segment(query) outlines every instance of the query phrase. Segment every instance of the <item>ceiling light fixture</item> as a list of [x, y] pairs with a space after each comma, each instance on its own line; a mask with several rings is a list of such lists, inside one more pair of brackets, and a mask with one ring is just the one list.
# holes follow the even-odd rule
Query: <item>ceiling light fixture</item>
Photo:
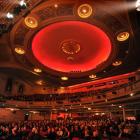
[[136, 5], [136, 10], [139, 11], [140, 11], [140, 0], [137, 0]]
[[68, 80], [68, 77], [64, 76], [60, 78], [62, 79], [61, 80], [65, 81]]
[[16, 47], [15, 50], [16, 53], [20, 55], [21, 55], [25, 54], [25, 50], [19, 47]]
[[34, 28], [38, 27], [38, 20], [37, 22], [36, 18], [29, 16], [27, 16], [24, 20], [25, 25], [30, 28]]
[[114, 64], [111, 65], [115, 66], [118, 66], [122, 64], [122, 61], [119, 60], [112, 63]]
[[91, 75], [89, 75], [90, 80], [91, 79], [93, 79], [97, 78], [97, 76], [93, 74]]
[[83, 4], [79, 6], [77, 12], [78, 10], [78, 13], [79, 17], [83, 18], [87, 18], [91, 16], [93, 12], [92, 6], [88, 4]]
[[35, 82], [37, 83], [35, 84], [42, 85], [44, 84], [43, 80], [39, 80]]
[[129, 33], [127, 32], [122, 32], [117, 35], [117, 40], [120, 41], [126, 41], [129, 37]]
[[34, 68], [34, 72], [41, 73], [42, 71], [42, 70], [38, 68]]

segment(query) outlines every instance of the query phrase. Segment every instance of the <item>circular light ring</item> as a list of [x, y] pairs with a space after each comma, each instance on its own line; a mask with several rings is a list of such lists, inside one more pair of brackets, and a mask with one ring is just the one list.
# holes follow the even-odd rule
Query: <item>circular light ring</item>
[[115, 61], [112, 65], [114, 66], [118, 66], [122, 64], [122, 61], [118, 60], [119, 61]]
[[92, 5], [87, 4], [83, 4], [79, 6], [77, 12], [79, 17], [83, 18], [87, 18], [91, 16], [93, 12], [93, 10], [91, 6]]
[[14, 49], [17, 54], [21, 55], [25, 54], [25, 50], [19, 47], [17, 47]]
[[67, 81], [68, 79], [68, 77], [64, 76], [60, 78], [62, 79], [60, 80]]
[[41, 73], [42, 71], [42, 70], [38, 68], [34, 68], [34, 72]]
[[38, 27], [38, 22], [36, 18], [29, 16], [27, 16], [24, 20], [25, 25], [30, 28], [33, 28], [31, 29]]
[[80, 48], [80, 44], [76, 41], [71, 39], [69, 40], [65, 40], [61, 42], [60, 46], [63, 52], [69, 55], [73, 55], [78, 53], [79, 52], [81, 47]]
[[129, 37], [130, 36], [128, 32], [122, 32], [117, 35], [117, 40], [120, 41], [126, 41]]

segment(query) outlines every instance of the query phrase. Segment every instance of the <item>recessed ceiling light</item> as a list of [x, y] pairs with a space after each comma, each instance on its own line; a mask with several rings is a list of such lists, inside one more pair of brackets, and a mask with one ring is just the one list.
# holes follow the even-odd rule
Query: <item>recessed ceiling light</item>
[[89, 78], [93, 79], [97, 78], [97, 76], [93, 74], [88, 76], [90, 77]]
[[42, 70], [38, 68], [34, 68], [34, 72], [41, 73], [42, 71]]
[[119, 60], [112, 63], [114, 64], [111, 65], [115, 66], [118, 66], [122, 64], [122, 61]]
[[126, 41], [129, 37], [129, 33], [127, 32], [122, 32], [117, 35], [117, 40], [120, 41]]
[[83, 4], [79, 6], [77, 11], [79, 16], [79, 17], [83, 18], [87, 18], [91, 16], [93, 12], [92, 6], [88, 4]]
[[14, 18], [14, 15], [12, 13], [8, 12], [6, 16], [9, 20], [10, 19]]
[[64, 76], [60, 78], [62, 79], [61, 80], [65, 81], [68, 80], [68, 77]]
[[38, 27], [38, 22], [36, 18], [29, 16], [27, 16], [24, 20], [25, 25], [30, 28], [34, 28]]
[[16, 53], [20, 55], [21, 55], [25, 54], [25, 50], [19, 47], [16, 47], [15, 50]]

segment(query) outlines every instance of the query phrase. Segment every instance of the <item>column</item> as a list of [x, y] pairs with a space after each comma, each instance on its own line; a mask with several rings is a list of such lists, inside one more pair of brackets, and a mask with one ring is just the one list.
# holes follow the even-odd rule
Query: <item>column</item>
[[123, 106], [123, 119], [125, 122], [126, 119], [125, 108]]

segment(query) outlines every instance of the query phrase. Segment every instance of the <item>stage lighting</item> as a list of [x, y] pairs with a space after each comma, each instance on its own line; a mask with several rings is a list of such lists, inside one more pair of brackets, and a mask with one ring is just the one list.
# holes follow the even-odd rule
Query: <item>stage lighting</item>
[[6, 16], [8, 19], [13, 19], [14, 17], [14, 15], [12, 13], [8, 12]]
[[140, 0], [137, 0], [136, 5], [136, 10], [139, 11], [140, 11]]
[[20, 6], [24, 8], [26, 8], [27, 5], [24, 0], [21, 0], [19, 3]]

